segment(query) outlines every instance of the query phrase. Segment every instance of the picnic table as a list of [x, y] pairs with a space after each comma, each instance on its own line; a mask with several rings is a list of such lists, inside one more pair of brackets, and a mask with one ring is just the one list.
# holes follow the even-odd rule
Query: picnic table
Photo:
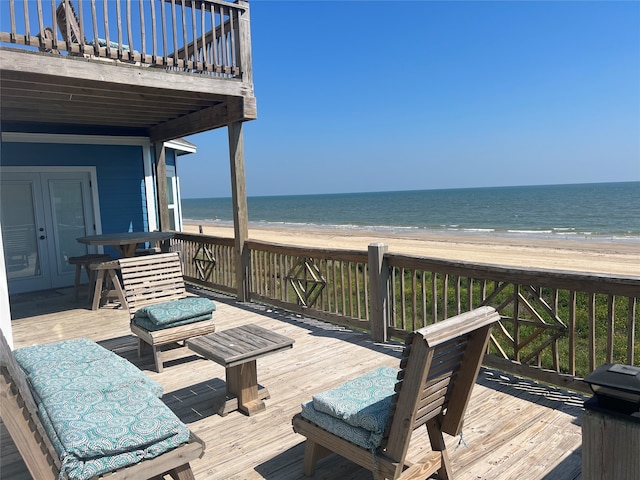
[[174, 236], [174, 232], [124, 232], [120, 233], [112, 233], [87, 236], [77, 238], [77, 242], [93, 246], [110, 246], [115, 248], [124, 258], [133, 257], [139, 245], [149, 242], [154, 243], [160, 243], [162, 252], [169, 251], [169, 240]]

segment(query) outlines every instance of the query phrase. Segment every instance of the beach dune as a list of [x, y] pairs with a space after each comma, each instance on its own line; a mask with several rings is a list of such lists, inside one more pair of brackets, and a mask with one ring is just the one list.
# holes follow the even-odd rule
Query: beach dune
[[[448, 260], [525, 268], [547, 269], [617, 275], [640, 275], [640, 244], [634, 242], [589, 240], [517, 238], [502, 236], [437, 233], [388, 234], [374, 231], [285, 227], [260, 227], [249, 227], [249, 239], [285, 245], [350, 250], [367, 250], [369, 244], [381, 242], [387, 244], [390, 252]], [[201, 224], [205, 235], [233, 238], [233, 226]], [[199, 233], [199, 223], [185, 223], [184, 232]]]

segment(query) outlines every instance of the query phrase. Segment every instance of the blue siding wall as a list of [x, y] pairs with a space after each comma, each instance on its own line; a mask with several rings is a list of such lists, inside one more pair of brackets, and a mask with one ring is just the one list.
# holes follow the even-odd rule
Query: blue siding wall
[[111, 233], [127, 231], [144, 231], [147, 227], [146, 214], [147, 208], [144, 193], [144, 175], [142, 146], [43, 144], [4, 142], [2, 146], [2, 154], [1, 165], [6, 166], [96, 166], [102, 228], [103, 233]]
[[166, 162], [167, 166], [176, 166], [176, 159], [175, 150], [167, 149], [166, 154]]

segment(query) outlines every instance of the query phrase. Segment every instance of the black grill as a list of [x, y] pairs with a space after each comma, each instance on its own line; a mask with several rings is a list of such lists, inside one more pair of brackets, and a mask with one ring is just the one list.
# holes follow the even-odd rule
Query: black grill
[[620, 364], [604, 364], [585, 377], [585, 382], [589, 384], [594, 394], [593, 398], [585, 402], [585, 408], [593, 410], [605, 410], [610, 413], [627, 416], [640, 423], [640, 367]]

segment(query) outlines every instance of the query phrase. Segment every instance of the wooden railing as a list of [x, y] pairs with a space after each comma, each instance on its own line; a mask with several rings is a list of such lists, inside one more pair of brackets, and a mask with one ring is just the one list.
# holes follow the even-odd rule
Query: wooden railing
[[502, 316], [492, 335], [490, 353], [485, 363], [490, 365], [552, 383], [578, 389], [585, 389], [584, 383], [576, 381], [606, 362], [640, 365], [640, 348], [638, 344], [640, 321], [638, 302], [640, 295], [640, 277], [631, 277], [533, 269], [510, 268], [494, 265], [481, 265], [409, 256], [387, 253], [383, 269], [389, 271], [389, 334], [394, 336], [483, 305], [494, 306]]
[[184, 277], [186, 281], [218, 290], [232, 294], [236, 292], [235, 278], [234, 239], [212, 237], [203, 235], [179, 233], [172, 241], [172, 250], [180, 252], [183, 261]]
[[[515, 268], [448, 261], [388, 253], [385, 245], [370, 245], [369, 252], [304, 248], [249, 241], [247, 245], [251, 253], [251, 299], [340, 324], [371, 331], [375, 341], [384, 341], [391, 336], [400, 339], [411, 331], [482, 305], [494, 306], [502, 318], [494, 330], [485, 364], [507, 371], [573, 389], [588, 391], [581, 378], [604, 362], [640, 365], [640, 312], [638, 308], [640, 293], [640, 277]], [[234, 292], [233, 240], [199, 235], [178, 234], [174, 242], [183, 252], [188, 275], [198, 283], [229, 292]], [[209, 281], [199, 276], [194, 267], [205, 246], [216, 258], [215, 275]]]
[[288, 246], [281, 246], [251, 240], [247, 245], [251, 253], [251, 300], [267, 303], [311, 316], [359, 328], [368, 329], [369, 312], [368, 289], [369, 276], [366, 252], [339, 250], [312, 249]]
[[81, 55], [89, 59], [108, 59], [176, 70], [202, 73], [219, 77], [238, 78], [249, 81], [246, 77], [250, 72], [249, 3], [240, 0], [235, 3], [216, 0], [5, 0], [0, 2], [0, 18], [4, 18], [0, 35], [0, 42], [26, 47], [34, 47], [42, 51], [56, 54]]

